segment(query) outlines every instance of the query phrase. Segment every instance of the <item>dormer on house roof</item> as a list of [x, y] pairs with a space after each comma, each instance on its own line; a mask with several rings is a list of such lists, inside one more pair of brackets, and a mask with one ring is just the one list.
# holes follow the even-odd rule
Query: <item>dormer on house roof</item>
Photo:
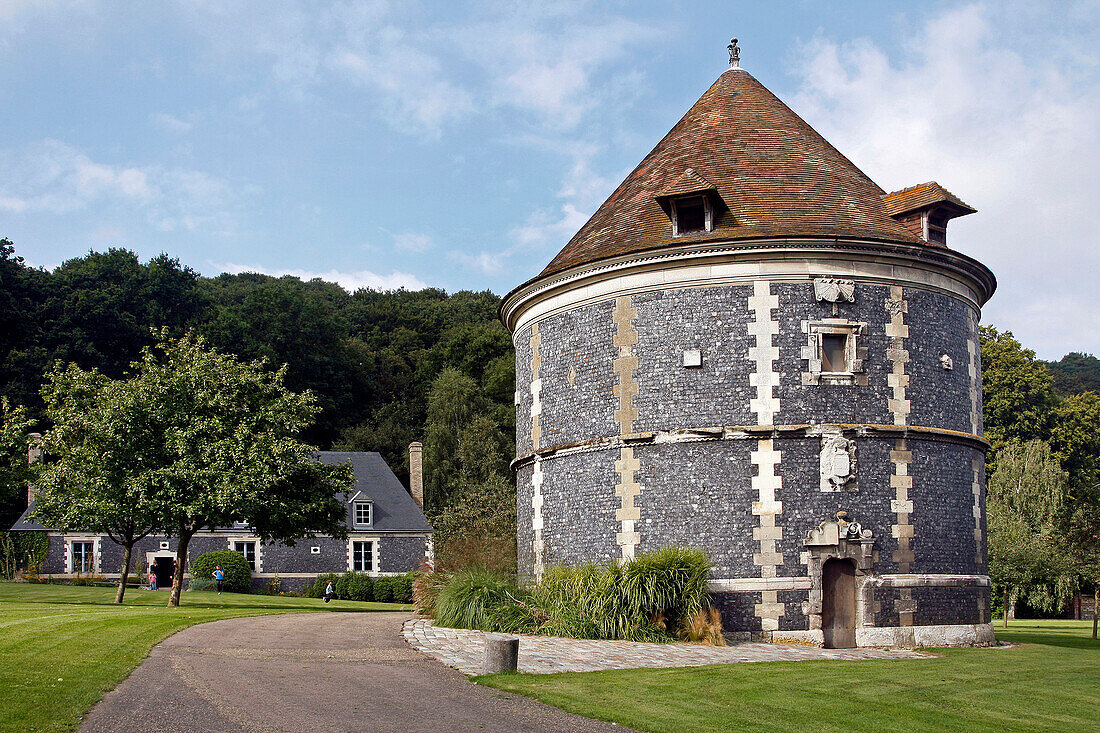
[[933, 181], [920, 184], [887, 194], [882, 198], [889, 214], [903, 224], [913, 233], [930, 243], [946, 246], [946, 223], [951, 219], [975, 213], [976, 209], [971, 207], [949, 191]]

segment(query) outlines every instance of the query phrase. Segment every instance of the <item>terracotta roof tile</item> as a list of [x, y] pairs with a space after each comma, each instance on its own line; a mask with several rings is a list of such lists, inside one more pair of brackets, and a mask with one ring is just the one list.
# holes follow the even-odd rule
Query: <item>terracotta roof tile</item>
[[692, 168], [688, 168], [678, 179], [655, 194], [655, 198], [665, 198], [690, 193], [696, 193], [704, 191], [716, 190], [715, 186], [701, 176]]
[[[730, 69], [721, 76], [623, 182], [543, 271], [547, 275], [598, 260], [688, 242], [773, 237], [839, 237], [927, 244], [890, 216], [883, 202], [884, 191], [746, 71]], [[687, 171], [715, 189], [728, 209], [716, 213], [714, 230], [673, 238], [671, 222], [656, 198], [674, 194], [689, 181]]]
[[887, 194], [882, 198], [888, 213], [892, 216], [896, 216], [939, 203], [945, 203], [958, 208], [954, 216], [959, 216], [977, 212], [973, 208], [935, 182], [927, 182]]

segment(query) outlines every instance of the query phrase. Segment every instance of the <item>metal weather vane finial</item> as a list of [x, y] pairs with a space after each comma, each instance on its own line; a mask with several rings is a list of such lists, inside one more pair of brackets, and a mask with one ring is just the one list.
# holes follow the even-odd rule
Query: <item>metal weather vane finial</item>
[[736, 38], [732, 38], [729, 46], [728, 47], [730, 68], [732, 69], [739, 68], [740, 48], [739, 50], [738, 41]]

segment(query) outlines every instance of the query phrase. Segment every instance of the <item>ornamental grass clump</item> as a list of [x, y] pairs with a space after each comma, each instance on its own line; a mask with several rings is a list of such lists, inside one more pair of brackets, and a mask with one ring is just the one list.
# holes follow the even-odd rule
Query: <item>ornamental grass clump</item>
[[434, 603], [434, 616], [438, 625], [494, 631], [599, 639], [616, 639], [636, 641], [672, 641], [675, 637], [721, 644], [721, 622], [717, 612], [711, 612], [707, 587], [709, 562], [704, 552], [695, 549], [667, 548], [624, 562], [548, 568], [537, 585], [520, 588], [510, 576], [482, 569], [459, 571], [445, 575], [437, 572], [421, 574], [417, 581], [417, 605], [423, 614]]
[[497, 630], [490, 620], [490, 612], [501, 605], [514, 602], [520, 592], [514, 578], [495, 571], [478, 568], [455, 571], [440, 590], [435, 602], [435, 623], [440, 626], [455, 628], [478, 629], [489, 631]]

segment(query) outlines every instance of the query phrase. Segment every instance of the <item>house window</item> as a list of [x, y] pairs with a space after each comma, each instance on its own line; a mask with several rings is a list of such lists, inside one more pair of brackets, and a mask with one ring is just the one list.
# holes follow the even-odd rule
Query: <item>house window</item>
[[354, 524], [357, 526], [370, 526], [372, 522], [373, 507], [371, 502], [354, 502]]
[[243, 555], [249, 566], [252, 571], [256, 571], [256, 543], [249, 541], [235, 541], [233, 550]]
[[92, 541], [72, 541], [71, 546], [72, 570], [76, 573], [89, 573], [94, 571], [94, 546]]
[[671, 199], [673, 218], [674, 236], [678, 236], [703, 231], [711, 231], [713, 227], [713, 216], [711, 204], [708, 198], [701, 195]]
[[373, 572], [374, 552], [374, 543], [371, 541], [352, 541], [352, 570], [359, 572]]

